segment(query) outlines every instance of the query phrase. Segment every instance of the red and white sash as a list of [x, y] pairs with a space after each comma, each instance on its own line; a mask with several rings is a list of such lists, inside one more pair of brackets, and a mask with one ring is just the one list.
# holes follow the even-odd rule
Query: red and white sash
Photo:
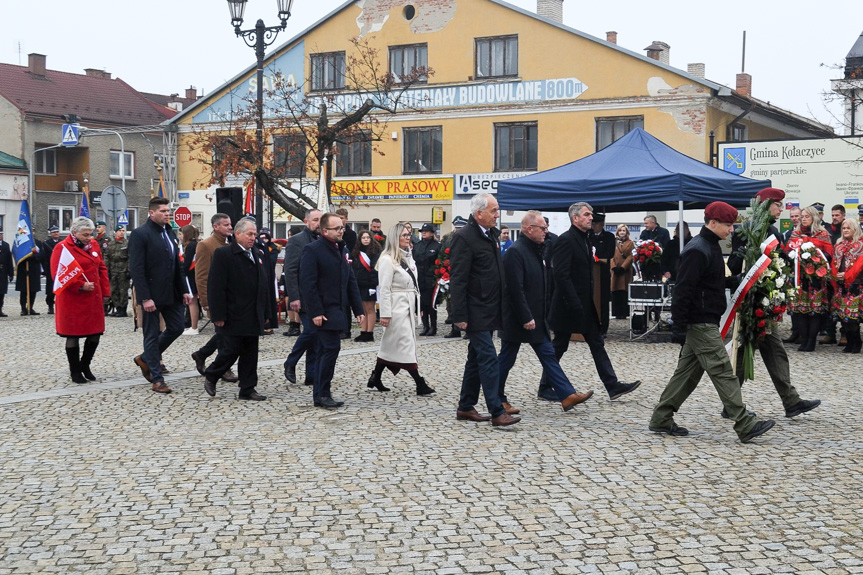
[[721, 329], [721, 335], [724, 339], [732, 325], [739, 307], [748, 293], [772, 262], [772, 258], [768, 256], [778, 244], [777, 238], [771, 234], [762, 243], [760, 247], [762, 254], [753, 266], [749, 269], [735, 292], [731, 297], [731, 301], [724, 313], [720, 323]]

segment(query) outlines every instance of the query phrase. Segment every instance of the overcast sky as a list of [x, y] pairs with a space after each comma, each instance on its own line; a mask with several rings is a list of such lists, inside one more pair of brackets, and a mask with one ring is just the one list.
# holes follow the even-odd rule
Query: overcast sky
[[[768, 0], [698, 3], [687, 0], [668, 0], [658, 3], [630, 0], [595, 2], [564, 0], [564, 24], [604, 40], [606, 31], [618, 31], [618, 45], [639, 53], [655, 39], [671, 45], [671, 65], [685, 70], [688, 63], [705, 63], [707, 79], [734, 87], [736, 73], [741, 71], [742, 31], [747, 31], [745, 70], [753, 76], [753, 96], [799, 114], [837, 127], [839, 122], [833, 119], [823, 97], [833, 78], [840, 78], [845, 56], [863, 30], [861, 0], [832, 0], [822, 3]], [[208, 94], [254, 61], [254, 51], [233, 35], [226, 0], [24, 0], [2, 0], [2, 22], [0, 26], [0, 62], [26, 65], [28, 52], [46, 54], [48, 69], [82, 73], [84, 68], [98, 68], [114, 74], [142, 92], [177, 93], [192, 85]], [[281, 45], [344, 3], [339, 0], [295, 0], [293, 15], [275, 45]], [[268, 25], [277, 24], [275, 0], [249, 0], [244, 28], [252, 26], [258, 17]], [[535, 12], [534, 0], [521, 0], [513, 4]]]

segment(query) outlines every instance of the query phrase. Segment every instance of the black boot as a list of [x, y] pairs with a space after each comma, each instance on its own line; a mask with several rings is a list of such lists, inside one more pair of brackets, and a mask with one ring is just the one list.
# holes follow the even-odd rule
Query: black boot
[[355, 342], [362, 342], [367, 341], [366, 337], [366, 333], [365, 331], [361, 331], [359, 335], [355, 338], [354, 339]]
[[28, 310], [26, 307], [22, 307], [20, 315], [23, 316], [25, 316], [30, 315]]
[[426, 336], [430, 330], [429, 323], [429, 318], [427, 313], [423, 313], [421, 319], [423, 327], [422, 331], [418, 334], [421, 336]]
[[419, 378], [416, 382], [416, 394], [419, 396], [426, 396], [435, 393], [435, 390], [429, 387], [426, 382], [424, 378]]
[[390, 391], [390, 388], [385, 387], [382, 382], [381, 378], [382, 370], [375, 369], [372, 375], [369, 379], [367, 383], [367, 387], [376, 389], [381, 392], [386, 392]]
[[46, 312], [50, 315], [52, 315], [55, 313], [54, 310], [54, 305], [52, 304], [48, 304], [48, 312]]
[[456, 338], [461, 337], [461, 333], [460, 329], [459, 329], [453, 325], [452, 329], [450, 333], [444, 336], [444, 338]]
[[87, 380], [96, 381], [97, 378], [95, 377], [90, 369], [90, 365], [100, 342], [85, 341], [83, 352], [81, 356], [79, 364], [81, 373]]
[[854, 345], [849, 353], [853, 353], [857, 354], [861, 353], [861, 348], [863, 348], [863, 340], [861, 340], [861, 333], [857, 330], [854, 334], [854, 341], [855, 339]]
[[79, 384], [84, 384], [88, 382], [87, 380], [81, 372], [80, 361], [78, 354], [80, 349], [76, 347], [74, 348], [66, 348], [66, 352], [69, 365], [71, 378], [74, 383]]
[[428, 313], [429, 319], [429, 329], [425, 335], [428, 336], [437, 336], [437, 311], [432, 311]]

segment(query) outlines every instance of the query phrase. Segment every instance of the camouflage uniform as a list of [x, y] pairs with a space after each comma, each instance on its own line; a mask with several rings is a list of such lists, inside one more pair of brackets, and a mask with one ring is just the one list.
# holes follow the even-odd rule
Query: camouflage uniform
[[108, 270], [111, 289], [111, 302], [118, 317], [125, 317], [128, 301], [128, 293], [130, 285], [129, 272], [129, 262], [128, 241], [125, 237], [121, 240], [111, 239], [104, 249], [103, 254]]

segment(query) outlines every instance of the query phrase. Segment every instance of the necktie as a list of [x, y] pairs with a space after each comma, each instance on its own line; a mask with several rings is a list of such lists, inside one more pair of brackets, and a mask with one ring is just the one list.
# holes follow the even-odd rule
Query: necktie
[[250, 250], [245, 250], [247, 255], [254, 264], [255, 260], [251, 250], [249, 249]]
[[168, 249], [170, 255], [173, 256], [173, 247], [172, 242], [171, 242], [166, 230], [163, 229], [162, 237], [165, 242]]

